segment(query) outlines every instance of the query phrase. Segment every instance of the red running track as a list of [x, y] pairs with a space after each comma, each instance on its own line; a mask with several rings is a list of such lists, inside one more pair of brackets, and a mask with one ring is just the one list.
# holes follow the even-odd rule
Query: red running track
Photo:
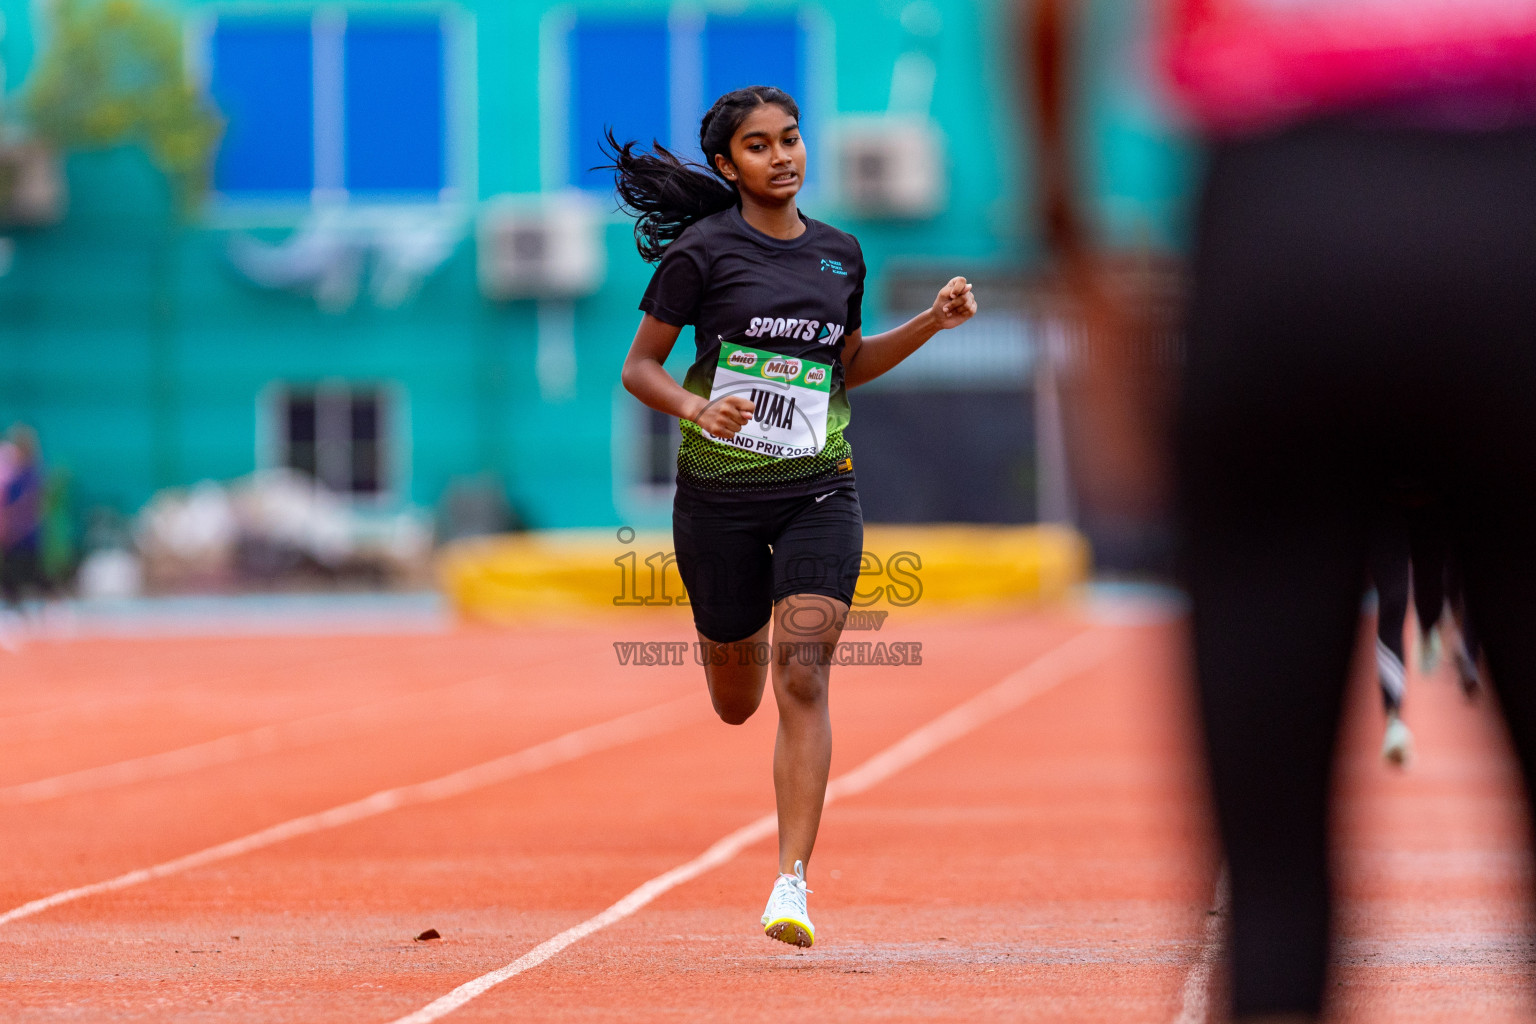
[[[519, 957], [771, 810], [772, 704], [738, 729], [712, 720], [697, 667], [620, 667], [614, 639], [687, 639], [680, 622], [627, 621], [501, 632], [462, 630], [439, 636], [78, 641], [34, 644], [0, 658], [0, 913], [298, 820], [316, 824], [305, 833], [0, 922], [0, 1014], [6, 1021], [392, 1021]], [[775, 869], [769, 838], [469, 1002], [442, 1019], [547, 1021], [888, 1020], [1172, 1021], [1197, 1017], [1215, 870], [1189, 732], [1176, 624], [1107, 625], [1075, 613], [1002, 613], [889, 620], [877, 639], [922, 642], [921, 667], [842, 667], [833, 676], [836, 777], [1083, 634], [1113, 653], [828, 809], [811, 873], [818, 946], [802, 952], [763, 939], [755, 924]], [[1376, 762], [1377, 724], [1364, 686], [1346, 747], [1348, 899], [1335, 993], [1342, 1018], [1353, 1021], [1517, 1020], [1531, 1017], [1523, 893], [1530, 880], [1512, 777], [1488, 700], [1467, 707], [1447, 679], [1412, 680], [1408, 708], [1421, 756], [1406, 775]], [[312, 816], [387, 789], [416, 798], [322, 828]], [[461, 780], [457, 790], [408, 789], [447, 775]], [[451, 776], [489, 762], [506, 776]], [[411, 941], [429, 927], [442, 941]]]

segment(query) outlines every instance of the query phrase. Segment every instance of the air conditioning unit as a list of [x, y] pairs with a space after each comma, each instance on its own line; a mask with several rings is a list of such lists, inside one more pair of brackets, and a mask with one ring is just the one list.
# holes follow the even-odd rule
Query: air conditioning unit
[[503, 300], [526, 298], [576, 298], [592, 294], [601, 286], [607, 266], [603, 235], [604, 219], [596, 201], [584, 194], [572, 192], [527, 196], [500, 196], [487, 201], [480, 214], [477, 232], [478, 273], [482, 294], [489, 298]]
[[947, 203], [945, 140], [938, 128], [926, 119], [891, 117], [849, 118], [840, 122], [836, 135], [837, 180], [843, 206], [855, 216], [873, 219], [923, 219], [939, 214]]
[[57, 223], [63, 216], [66, 203], [66, 190], [58, 156], [53, 150], [37, 142], [24, 142], [0, 146], [0, 226], [38, 227]]

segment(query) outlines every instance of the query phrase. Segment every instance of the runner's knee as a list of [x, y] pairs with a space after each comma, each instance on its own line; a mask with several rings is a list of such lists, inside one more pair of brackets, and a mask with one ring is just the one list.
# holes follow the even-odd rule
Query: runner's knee
[[708, 677], [709, 692], [714, 710], [720, 719], [727, 724], [736, 725], [744, 723], [755, 713], [761, 702], [765, 679], [759, 678], [743, 677], [740, 673], [711, 671]]
[[745, 723], [755, 712], [760, 703], [760, 699], [723, 698], [712, 695], [712, 701], [715, 712], [722, 721], [730, 725], [739, 725]]
[[828, 672], [824, 666], [792, 664], [786, 668], [779, 681], [778, 689], [781, 697], [798, 705], [809, 707], [818, 707], [826, 704], [828, 689]]

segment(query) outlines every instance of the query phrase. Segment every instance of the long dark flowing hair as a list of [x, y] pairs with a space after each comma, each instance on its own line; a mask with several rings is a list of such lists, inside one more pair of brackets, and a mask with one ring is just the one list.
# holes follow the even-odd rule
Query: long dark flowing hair
[[800, 115], [795, 99], [773, 86], [751, 86], [721, 95], [703, 117], [700, 128], [700, 146], [706, 161], [703, 165], [679, 156], [653, 140], [652, 152], [638, 150], [638, 141], [618, 142], [611, 128], [606, 133], [605, 153], [614, 161], [600, 167], [613, 169], [620, 207], [636, 218], [635, 235], [638, 252], [647, 262], [659, 262], [667, 246], [695, 221], [739, 204], [737, 188], [722, 176], [715, 165], [715, 155], [722, 154], [730, 159], [729, 142], [749, 114], [760, 105], [776, 104], [798, 122]]

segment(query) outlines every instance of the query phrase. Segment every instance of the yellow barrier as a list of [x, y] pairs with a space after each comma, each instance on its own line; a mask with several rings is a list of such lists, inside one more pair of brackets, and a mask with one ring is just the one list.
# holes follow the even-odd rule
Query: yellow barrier
[[[470, 539], [449, 544], [439, 558], [438, 575], [450, 602], [463, 617], [506, 624], [533, 616], [589, 611], [642, 608], [679, 613], [683, 591], [673, 559], [670, 533], [638, 533], [626, 529], [551, 531]], [[862, 570], [855, 607], [915, 609], [1057, 600], [1086, 579], [1090, 568], [1089, 546], [1078, 532], [1059, 526], [888, 525], [866, 527]]]

